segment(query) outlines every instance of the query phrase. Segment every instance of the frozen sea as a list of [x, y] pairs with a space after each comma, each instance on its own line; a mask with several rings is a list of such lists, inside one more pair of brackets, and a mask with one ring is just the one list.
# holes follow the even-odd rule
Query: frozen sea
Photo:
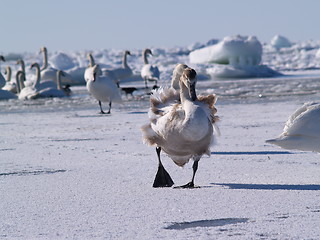
[[[69, 97], [26, 101], [12, 100], [0, 101], [0, 190], [1, 194], [0, 213], [0, 239], [7, 239], [308, 239], [320, 239], [320, 162], [318, 153], [286, 150], [267, 144], [265, 140], [276, 137], [280, 134], [288, 117], [305, 102], [316, 101], [320, 98], [320, 62], [316, 55], [320, 45], [316, 42], [302, 42], [288, 48], [276, 50], [265, 44], [262, 63], [285, 75], [268, 78], [220, 79], [208, 76], [205, 70], [208, 66], [204, 64], [192, 65], [200, 75], [197, 89], [200, 94], [214, 93], [218, 95], [217, 110], [221, 119], [219, 126], [221, 133], [211, 150], [212, 156], [201, 158], [195, 182], [200, 188], [195, 189], [151, 188], [157, 168], [157, 161], [155, 149], [142, 144], [140, 126], [148, 122], [149, 97], [141, 90], [135, 91], [133, 97], [123, 94], [124, 104], [114, 104], [111, 115], [98, 115], [98, 103], [88, 93], [83, 85], [72, 86], [73, 95]], [[188, 64], [188, 54], [190, 47], [171, 49], [153, 49], [155, 56], [148, 61], [158, 64], [161, 74], [159, 85], [169, 85], [172, 69], [176, 63], [184, 62]], [[184, 168], [177, 167], [167, 156], [162, 155], [163, 163], [177, 185], [185, 184], [192, 178], [192, 164], [188, 163]], [[112, 68], [121, 64], [121, 50], [95, 50], [96, 61]], [[141, 50], [133, 50], [133, 56], [127, 59], [137, 76], [142, 66]], [[84, 52], [69, 52], [69, 56], [77, 66], [83, 66], [87, 63]], [[28, 63], [42, 59], [37, 53], [21, 53]], [[130, 81], [130, 85], [144, 85], [141, 81]], [[8, 63], [15, 69], [15, 59]]]

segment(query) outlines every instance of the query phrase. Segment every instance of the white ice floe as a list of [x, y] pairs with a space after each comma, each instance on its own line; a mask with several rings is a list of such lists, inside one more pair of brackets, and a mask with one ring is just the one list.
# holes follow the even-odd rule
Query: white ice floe
[[218, 43], [214, 45], [197, 50], [191, 52], [189, 56], [191, 63], [210, 63], [227, 64], [235, 66], [241, 65], [239, 66], [257, 65], [261, 62], [262, 52], [262, 45], [255, 36], [250, 36], [248, 37], [238, 35], [226, 37]]
[[287, 48], [292, 46], [292, 44], [286, 37], [279, 35], [275, 35], [271, 40], [271, 46], [272, 46], [277, 49], [283, 48]]
[[249, 37], [237, 35], [235, 36], [226, 37], [221, 41], [214, 45], [197, 50], [191, 52], [189, 56], [191, 63], [200, 64], [208, 63], [213, 65], [207, 68], [207, 73], [215, 77], [224, 78], [232, 78], [255, 77], [269, 77], [279, 75], [278, 72], [271, 69], [265, 65], [260, 65], [262, 57], [262, 46], [258, 39], [254, 36], [249, 36]]

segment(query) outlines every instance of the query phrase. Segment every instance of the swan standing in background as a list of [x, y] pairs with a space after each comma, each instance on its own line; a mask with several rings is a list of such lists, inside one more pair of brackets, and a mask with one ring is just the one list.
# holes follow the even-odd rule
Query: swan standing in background
[[111, 69], [112, 70], [106, 69], [102, 69], [102, 75], [106, 76], [113, 79], [117, 84], [118, 86], [121, 81], [130, 77], [134, 74], [133, 73], [130, 67], [128, 66], [127, 61], [127, 57], [128, 55], [132, 56], [131, 55], [130, 51], [127, 50], [124, 52], [122, 66], [121, 68]]
[[[56, 82], [57, 71], [59, 70], [48, 66], [48, 56], [47, 49], [46, 47], [42, 47], [40, 50], [40, 53], [43, 53], [43, 65], [40, 70], [41, 70], [41, 78], [43, 82], [50, 81]], [[72, 77], [72, 76], [66, 73], [65, 73], [63, 78], [61, 79], [62, 83], [67, 84], [71, 84], [75, 83], [75, 81]]]
[[6, 79], [6, 83], [4, 87], [1, 89], [12, 92], [13, 93], [17, 93], [17, 90], [16, 83], [12, 82], [11, 79], [12, 73], [11, 68], [10, 66], [6, 66], [5, 74], [7, 75]]
[[6, 81], [1, 72], [1, 61], [5, 62], [5, 58], [1, 55], [0, 56], [0, 89], [5, 86], [6, 82]]
[[101, 114], [105, 114], [105, 113], [102, 108], [101, 102], [109, 102], [109, 109], [107, 113], [108, 114], [112, 113], [111, 112], [111, 108], [112, 102], [117, 102], [122, 103], [122, 101], [119, 89], [114, 80], [109, 78], [105, 76], [101, 76], [101, 71], [99, 65], [95, 65], [92, 69], [91, 73], [88, 77], [86, 86], [89, 93], [93, 95], [93, 97], [97, 99], [99, 103], [100, 108], [100, 112]]
[[293, 149], [305, 151], [309, 151], [320, 152], [320, 103], [314, 103], [310, 102], [305, 104], [296, 110], [289, 118], [285, 124], [283, 132], [278, 138], [268, 140], [265, 142], [277, 145], [285, 149]]
[[158, 67], [154, 65], [149, 64], [147, 57], [148, 54], [153, 55], [150, 49], [149, 50], [148, 48], [144, 50], [143, 55], [144, 66], [142, 68], [141, 73], [141, 77], [144, 79], [145, 83], [145, 87], [148, 88], [147, 82], [149, 81], [153, 81], [155, 82], [155, 86], [157, 86], [157, 82], [159, 81], [160, 73]]
[[[153, 92], [150, 99], [151, 106], [149, 112], [150, 124], [144, 125], [141, 129], [143, 133], [144, 142], [150, 145], [155, 145], [159, 163], [158, 170], [154, 182], [153, 187], [170, 187], [174, 184], [170, 176], [166, 171], [161, 163], [160, 154], [161, 150], [167, 153], [172, 160], [179, 166], [183, 166], [191, 159], [193, 159], [193, 174], [191, 182], [180, 187], [187, 188], [195, 188], [194, 181], [196, 172], [198, 168], [198, 163], [203, 154], [210, 155], [210, 146], [214, 137], [215, 123], [219, 118], [213, 115], [216, 111], [215, 105], [216, 99], [215, 95], [209, 95], [206, 102], [199, 101], [195, 91], [195, 87], [197, 79], [195, 70], [186, 67], [183, 71], [180, 81], [179, 97], [175, 96], [177, 91], [171, 88], [165, 89], [161, 88]], [[172, 101], [177, 98], [181, 101]]]

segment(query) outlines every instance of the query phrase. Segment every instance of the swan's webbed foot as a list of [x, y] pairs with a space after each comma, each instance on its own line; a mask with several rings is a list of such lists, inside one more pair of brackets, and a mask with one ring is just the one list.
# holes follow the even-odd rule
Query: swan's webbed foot
[[174, 185], [174, 183], [168, 172], [165, 169], [161, 162], [160, 157], [161, 148], [159, 147], [157, 147], [156, 150], [159, 162], [158, 169], [153, 185], [154, 188], [163, 187], [170, 187]]
[[163, 187], [170, 187], [174, 185], [174, 183], [168, 172], [165, 169], [162, 164], [159, 164], [158, 169], [153, 185], [154, 188]]
[[181, 186], [174, 187], [175, 189], [179, 189], [182, 188], [187, 189], [200, 188], [200, 186], [193, 185], [195, 184], [192, 182], [190, 182], [186, 184]]

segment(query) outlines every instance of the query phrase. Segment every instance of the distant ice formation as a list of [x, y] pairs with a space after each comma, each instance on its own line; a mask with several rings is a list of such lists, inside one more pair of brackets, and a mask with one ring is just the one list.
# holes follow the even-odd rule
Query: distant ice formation
[[226, 37], [221, 41], [214, 45], [193, 51], [189, 55], [190, 62], [196, 64], [213, 64], [213, 67], [207, 68], [207, 73], [215, 77], [226, 78], [258, 77], [268, 77], [281, 74], [264, 65], [260, 65], [262, 57], [262, 45], [255, 36], [243, 36], [237, 35], [235, 36], [230, 36]]
[[292, 46], [292, 44], [286, 37], [279, 35], [275, 35], [271, 40], [271, 46], [272, 46], [277, 49], [284, 48], [288, 48]]
[[257, 65], [261, 62], [262, 52], [262, 46], [255, 36], [251, 36], [247, 37], [238, 35], [236, 36], [229, 36], [224, 38], [223, 40], [216, 44], [211, 46], [196, 50], [190, 53], [189, 57], [191, 63], [209, 63], [228, 64], [234, 66], [238, 66]]
[[50, 57], [49, 64], [50, 62], [51, 66], [57, 69], [63, 70], [67, 70], [72, 68], [76, 66], [75, 65], [71, 57], [70, 58], [67, 54], [60, 52]]

